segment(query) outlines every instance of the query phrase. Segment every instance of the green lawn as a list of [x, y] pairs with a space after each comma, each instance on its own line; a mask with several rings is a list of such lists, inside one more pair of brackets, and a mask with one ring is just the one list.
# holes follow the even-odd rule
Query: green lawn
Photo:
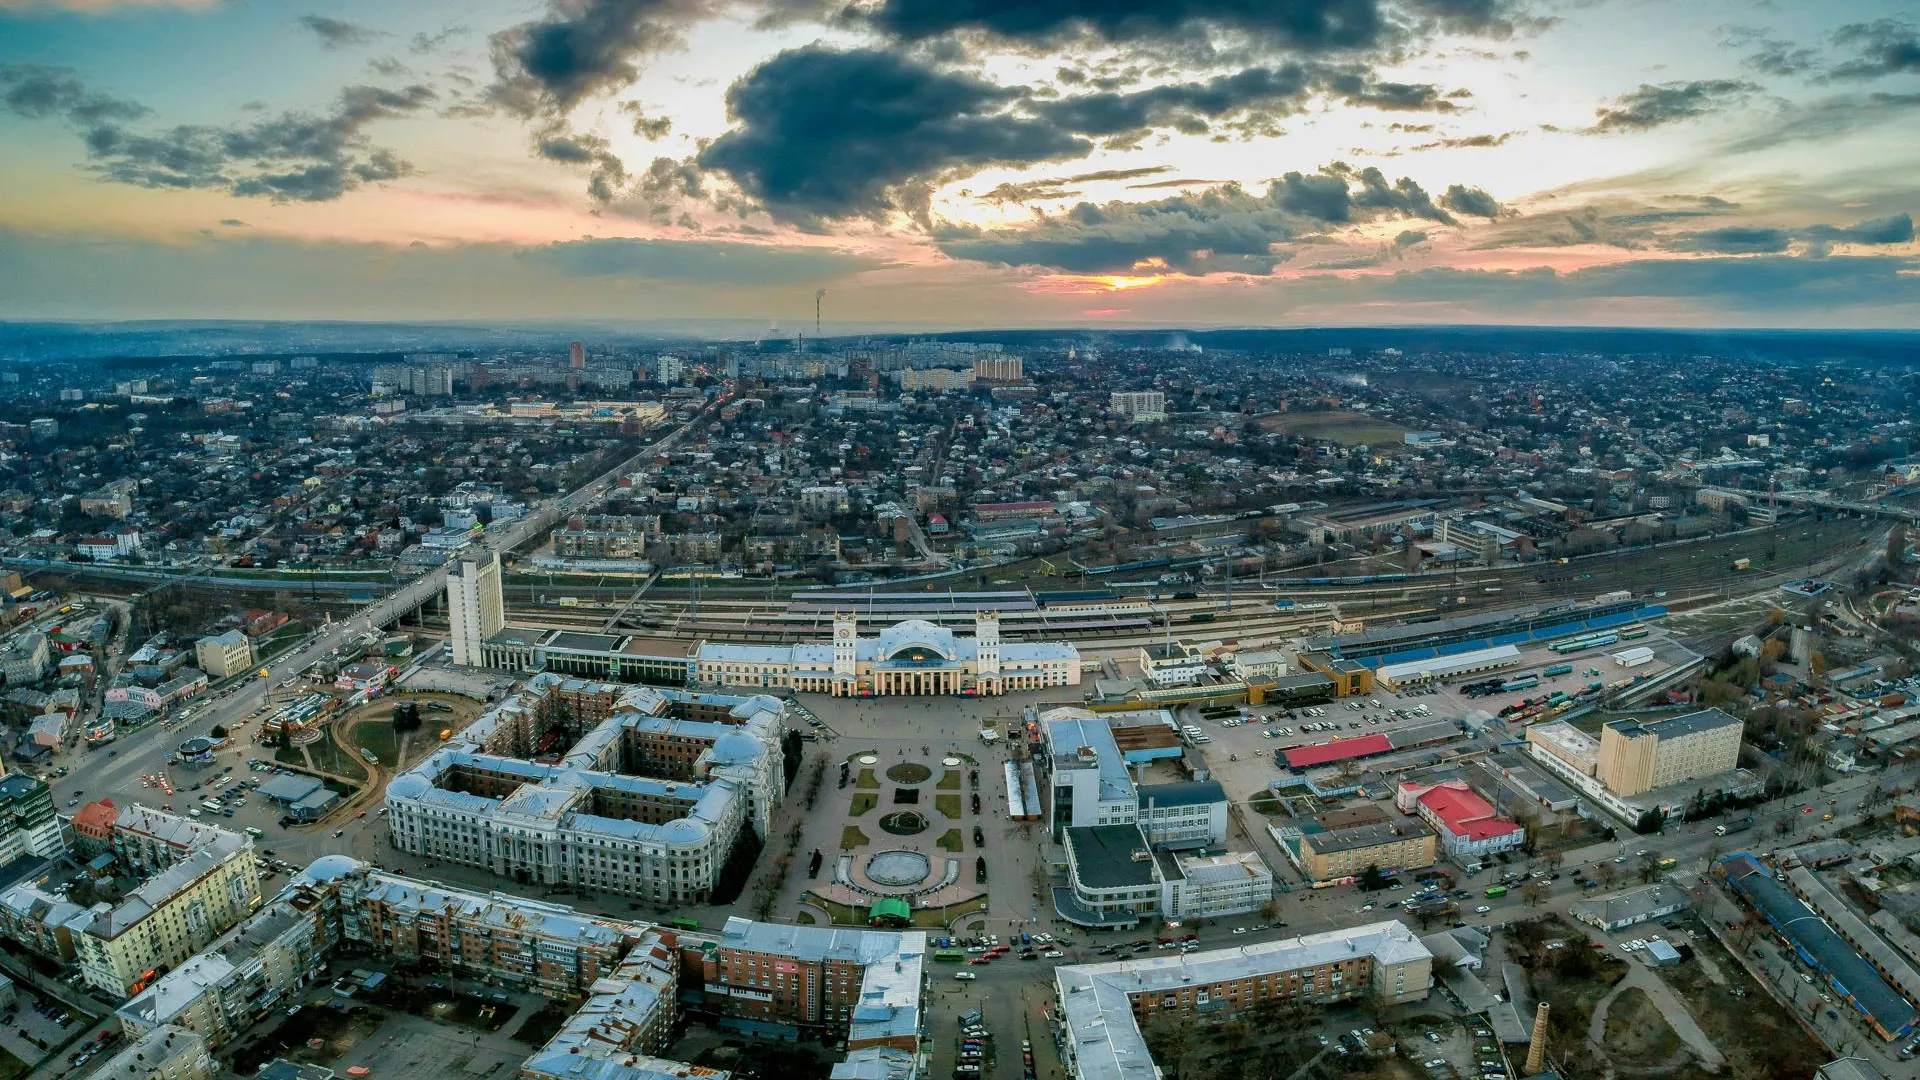
[[947, 851], [954, 853], [960, 853], [964, 851], [964, 843], [961, 832], [958, 828], [947, 830], [936, 842], [938, 846]]
[[856, 826], [848, 825], [843, 828], [841, 847], [842, 851], [850, 851], [858, 847], [864, 846], [870, 843], [870, 838]]
[[357, 747], [371, 750], [379, 759], [382, 765], [393, 767], [398, 764], [398, 739], [390, 723], [375, 721], [361, 722], [355, 729], [353, 741]]
[[368, 777], [363, 761], [356, 754], [345, 752], [339, 749], [330, 738], [324, 737], [308, 747], [314, 766], [322, 770], [350, 780], [362, 781]]
[[946, 770], [936, 785], [939, 790], [951, 790], [956, 791], [961, 787], [962, 775], [958, 770]]
[[935, 799], [935, 807], [938, 812], [949, 819], [957, 820], [963, 815], [961, 795], [955, 794], [938, 794]]
[[878, 796], [871, 793], [861, 792], [854, 795], [851, 802], [850, 816], [861, 816], [873, 810], [878, 805]]
[[870, 768], [863, 768], [856, 774], [855, 783], [856, 788], [870, 790], [878, 790], [880, 786], [874, 770]]

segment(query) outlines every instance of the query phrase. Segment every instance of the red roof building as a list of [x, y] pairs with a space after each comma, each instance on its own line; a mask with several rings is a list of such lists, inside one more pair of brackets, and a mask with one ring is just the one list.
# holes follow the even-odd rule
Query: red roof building
[[1283, 752], [1286, 763], [1292, 769], [1299, 770], [1387, 753], [1393, 749], [1388, 737], [1382, 734], [1371, 734], [1349, 739], [1334, 739], [1326, 743], [1295, 747]]
[[113, 828], [119, 816], [119, 810], [110, 799], [105, 798], [82, 806], [72, 817], [73, 831], [80, 836], [103, 845], [109, 842]]
[[1456, 861], [1477, 861], [1483, 856], [1521, 846], [1525, 841], [1525, 829], [1513, 821], [1500, 817], [1492, 805], [1459, 780], [1449, 780], [1414, 794], [1419, 785], [1403, 785], [1398, 803], [1404, 810], [1410, 794], [1414, 812], [1438, 833], [1444, 851]]

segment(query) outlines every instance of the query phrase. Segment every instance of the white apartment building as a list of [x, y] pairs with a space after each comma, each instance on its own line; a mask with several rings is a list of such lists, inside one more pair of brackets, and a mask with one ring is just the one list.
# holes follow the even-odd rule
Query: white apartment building
[[1166, 395], [1160, 391], [1116, 391], [1109, 394], [1109, 411], [1125, 418], [1138, 421], [1156, 421], [1166, 419]]
[[1239, 852], [1211, 856], [1161, 855], [1162, 895], [1160, 917], [1171, 920], [1218, 917], [1256, 911], [1272, 899], [1274, 884], [1272, 872], [1258, 855], [1252, 852]]
[[90, 1073], [102, 1080], [212, 1080], [218, 1073], [218, 1066], [211, 1056], [206, 1041], [192, 1031], [166, 1024], [147, 1031]]
[[1186, 642], [1175, 641], [1157, 645], [1143, 647], [1138, 650], [1137, 661], [1144, 676], [1155, 690], [1195, 684], [1207, 675], [1210, 667], [1198, 650]]
[[483, 554], [464, 557], [454, 563], [447, 576], [447, 594], [453, 663], [464, 666], [481, 666], [483, 662], [483, 646], [488, 638], [505, 626], [500, 562], [498, 552], [487, 551]]
[[[771, 697], [724, 696], [570, 680], [543, 673], [387, 787], [386, 806], [393, 845], [410, 854], [475, 866], [524, 885], [579, 885], [667, 904], [704, 902], [744, 822], [763, 838], [786, 785], [778, 743], [785, 728], [783, 704]], [[528, 760], [542, 746], [567, 747], [557, 760]]]

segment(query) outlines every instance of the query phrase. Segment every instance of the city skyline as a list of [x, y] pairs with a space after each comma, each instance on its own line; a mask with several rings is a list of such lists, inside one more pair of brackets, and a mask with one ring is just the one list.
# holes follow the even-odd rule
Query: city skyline
[[806, 329], [821, 288], [825, 327], [1475, 324], [1874, 327], [1920, 326], [1920, 249], [1914, 242], [1911, 122], [1920, 107], [1920, 33], [1896, 3], [1702, 4], [1684, 13], [1626, 1], [1296, 0], [1286, 3], [993, 3], [621, 0], [389, 5], [343, 0], [292, 8], [189, 0], [0, 0], [0, 204], [0, 319], [724, 319]]

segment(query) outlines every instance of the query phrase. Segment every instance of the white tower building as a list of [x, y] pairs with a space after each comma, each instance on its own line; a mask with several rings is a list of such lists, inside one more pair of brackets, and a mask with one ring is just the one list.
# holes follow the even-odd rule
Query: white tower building
[[975, 628], [978, 689], [982, 693], [998, 693], [1000, 678], [1000, 635], [999, 614], [994, 611], [978, 611], [975, 615]]
[[857, 616], [849, 612], [836, 612], [834, 618], [833, 657], [833, 671], [835, 680], [851, 683], [857, 678]]
[[453, 662], [463, 666], [484, 666], [482, 646], [486, 640], [504, 627], [504, 608], [499, 553], [490, 551], [482, 555], [463, 556], [450, 568], [447, 580], [447, 591]]

